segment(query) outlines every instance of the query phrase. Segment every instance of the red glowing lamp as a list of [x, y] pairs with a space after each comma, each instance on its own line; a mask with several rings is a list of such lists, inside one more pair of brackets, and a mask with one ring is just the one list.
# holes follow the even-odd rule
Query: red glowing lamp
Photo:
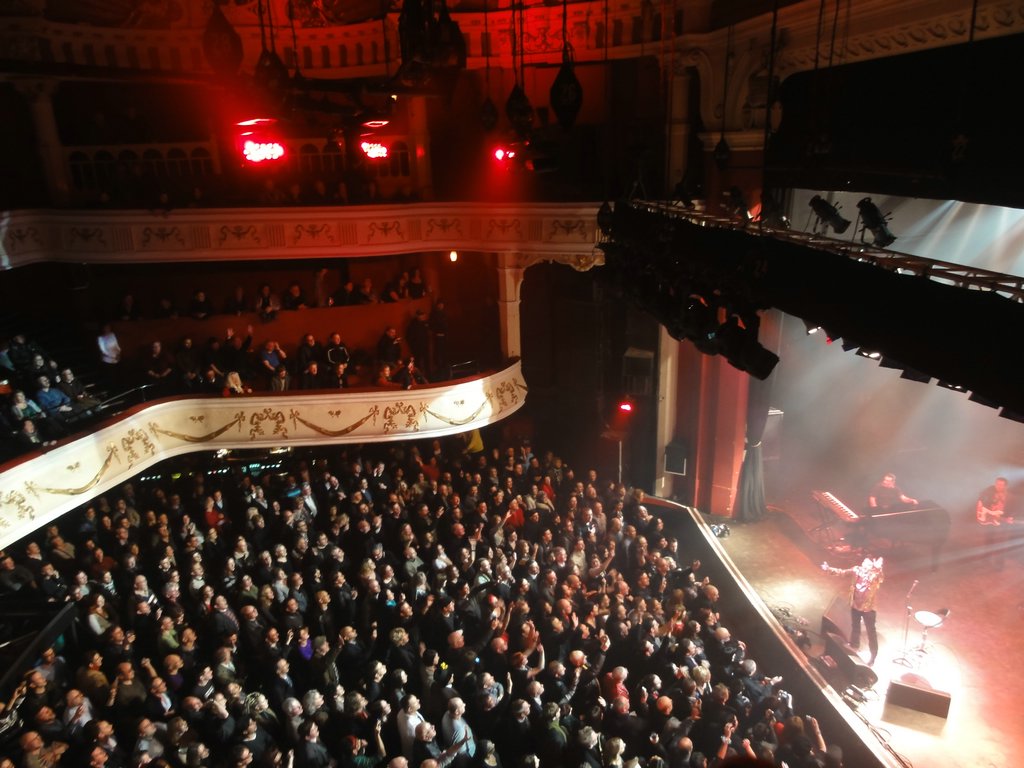
[[258, 142], [250, 140], [246, 140], [243, 144], [242, 154], [249, 163], [257, 163], [267, 161], [277, 160], [283, 157], [285, 153], [284, 147], [279, 142]]
[[618, 411], [625, 413], [631, 413], [633, 409], [633, 404], [630, 400], [626, 399], [619, 402], [618, 407]]
[[236, 123], [238, 130], [237, 137], [238, 149], [247, 163], [255, 164], [276, 161], [284, 157], [286, 153], [286, 149], [273, 133], [272, 129], [277, 120], [270, 118], [255, 118]]
[[365, 141], [360, 144], [361, 149], [368, 158], [373, 159], [382, 159], [388, 157], [388, 147], [378, 142], [369, 142]]

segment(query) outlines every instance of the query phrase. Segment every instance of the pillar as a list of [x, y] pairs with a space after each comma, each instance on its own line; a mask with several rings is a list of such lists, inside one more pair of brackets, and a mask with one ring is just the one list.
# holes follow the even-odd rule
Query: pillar
[[526, 266], [518, 253], [498, 253], [498, 272], [499, 286], [498, 305], [502, 352], [505, 359], [521, 356], [522, 348], [521, 342], [520, 309], [521, 287]]
[[427, 115], [426, 96], [411, 96], [406, 98], [409, 127], [410, 148], [414, 191], [420, 200], [427, 201], [433, 200], [434, 196], [432, 171], [430, 159], [430, 138]]
[[16, 82], [16, 87], [28, 100], [36, 138], [36, 149], [39, 155], [43, 174], [51, 203], [57, 206], [67, 205], [70, 199], [71, 187], [68, 165], [64, 155], [52, 102], [52, 98], [57, 83], [47, 80], [24, 80]]

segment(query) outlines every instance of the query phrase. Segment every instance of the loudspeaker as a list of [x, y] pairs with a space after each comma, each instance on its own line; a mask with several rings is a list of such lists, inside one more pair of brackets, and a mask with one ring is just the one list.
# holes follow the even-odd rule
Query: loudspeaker
[[859, 657], [847, 650], [845, 642], [842, 637], [830, 632], [825, 632], [825, 652], [835, 660], [839, 671], [849, 683], [853, 684], [860, 688], [872, 688], [878, 681], [877, 675], [872, 669], [862, 662]]
[[944, 692], [896, 680], [892, 680], [889, 686], [886, 697], [886, 703], [903, 707], [942, 718], [947, 718], [951, 701], [951, 694]]
[[847, 642], [845, 634], [839, 626], [830, 618], [828, 614], [823, 614], [821, 621], [821, 635], [833, 634], [839, 637], [843, 643]]

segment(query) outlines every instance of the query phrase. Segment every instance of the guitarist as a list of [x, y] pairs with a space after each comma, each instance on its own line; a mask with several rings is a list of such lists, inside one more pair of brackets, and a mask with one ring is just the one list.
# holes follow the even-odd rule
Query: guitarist
[[993, 484], [982, 491], [976, 503], [976, 519], [979, 525], [985, 526], [983, 556], [991, 559], [992, 566], [997, 570], [1002, 570], [1004, 563], [1004, 556], [1008, 547], [1009, 537], [1005, 526], [1013, 523], [1011, 507], [1011, 497], [1008, 490], [1008, 480], [1003, 477], [998, 477]]
[[1008, 490], [1008, 480], [1003, 477], [998, 477], [992, 486], [987, 487], [979, 496], [976, 506], [976, 518], [978, 523], [982, 525], [999, 525], [1013, 522], [1013, 518], [1008, 514], [1010, 498]]

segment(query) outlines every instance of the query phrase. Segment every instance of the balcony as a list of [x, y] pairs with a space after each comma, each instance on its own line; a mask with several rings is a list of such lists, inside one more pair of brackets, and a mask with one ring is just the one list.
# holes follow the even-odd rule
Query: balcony
[[285, 448], [312, 445], [362, 443], [434, 438], [465, 432], [492, 424], [516, 412], [525, 402], [527, 389], [518, 360], [505, 369], [478, 377], [410, 390], [350, 390], [326, 393], [300, 394], [292, 392], [223, 398], [174, 398], [148, 403], [121, 414], [90, 432], [70, 439], [44, 453], [36, 453], [0, 468], [0, 549], [163, 460], [191, 452], [262, 448]]

